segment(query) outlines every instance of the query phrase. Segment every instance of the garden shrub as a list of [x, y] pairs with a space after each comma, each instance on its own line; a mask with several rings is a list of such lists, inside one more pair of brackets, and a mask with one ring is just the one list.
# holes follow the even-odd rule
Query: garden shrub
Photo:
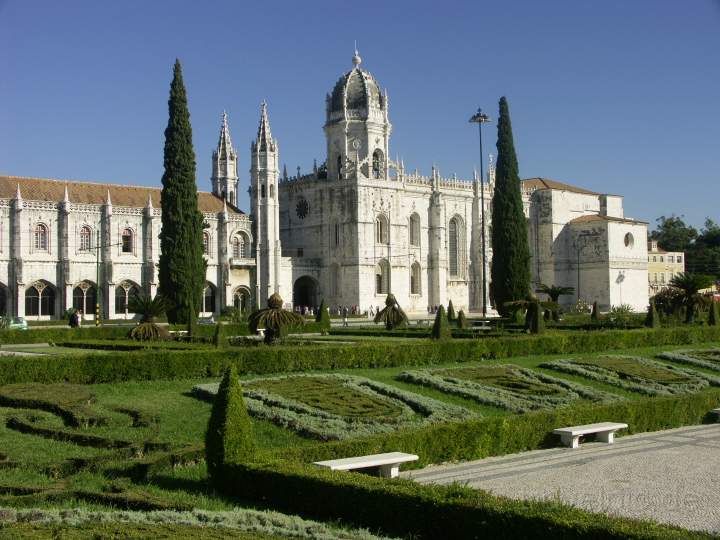
[[572, 382], [557, 378], [526, 368], [505, 364], [499, 365], [433, 370], [406, 371], [398, 375], [398, 379], [409, 383], [422, 385], [447, 393], [474, 400], [480, 403], [520, 413], [534, 409], [549, 408], [568, 404], [581, 398], [596, 401], [607, 401], [619, 398], [614, 395]]
[[329, 370], [356, 368], [429, 366], [441, 363], [464, 362], [533, 355], [588, 353], [622, 349], [668, 345], [688, 345], [720, 341], [720, 327], [698, 326], [629, 330], [608, 330], [589, 332], [568, 332], [536, 336], [524, 335], [441, 341], [421, 340], [409, 347], [406, 343], [392, 343], [382, 342], [322, 345], [233, 348], [218, 350], [211, 348], [178, 351], [163, 348], [113, 354], [102, 353], [76, 354], [66, 356], [0, 357], [0, 385], [30, 382], [65, 382], [83, 384], [140, 380], [158, 380], [219, 377], [227, 366], [234, 366], [240, 374], [269, 374], [292, 371]]
[[225, 372], [212, 408], [205, 437], [207, 471], [211, 481], [216, 484], [225, 464], [235, 462], [242, 462], [251, 459], [254, 453], [254, 441], [252, 431], [252, 427], [243, 398], [242, 391], [235, 368], [229, 367]]
[[451, 331], [448, 320], [445, 313], [444, 307], [441, 304], [438, 308], [433, 326], [431, 332], [431, 338], [434, 340], [444, 340], [452, 337]]
[[457, 328], [462, 329], [467, 329], [469, 325], [467, 319], [463, 310], [460, 310], [457, 317]]
[[720, 372], [720, 349], [702, 349], [700, 350], [679, 350], [659, 353], [656, 357], [666, 360], [690, 365], [694, 367], [698, 367]]
[[720, 303], [713, 300], [709, 307], [708, 319], [707, 324], [710, 326], [716, 326], [720, 325]]
[[648, 308], [647, 315], [645, 320], [644, 325], [649, 328], [659, 328], [661, 325], [659, 314], [654, 300], [650, 298], [650, 302]]
[[579, 375], [588, 379], [606, 383], [627, 390], [653, 396], [679, 394], [699, 391], [709, 385], [720, 386], [720, 378], [683, 368], [659, 363], [648, 359], [628, 356], [609, 356], [603, 357], [568, 360], [555, 360], [541, 364], [541, 367], [575, 375]]
[[[462, 419], [476, 416], [465, 409], [361, 377], [335, 374], [323, 375], [294, 375], [252, 380], [244, 384], [243, 394], [250, 414], [296, 432], [303, 436], [324, 440], [334, 440], [392, 431], [405, 427]], [[203, 398], [215, 399], [218, 392], [218, 383], [196, 385], [191, 392]]]
[[591, 321], [595, 322], [599, 322], [599, 309], [597, 301], [594, 301], [592, 306], [591, 317]]
[[452, 300], [450, 300], [448, 305], [447, 312], [447, 318], [449, 322], [454, 322], [456, 319], [456, 315]]
[[551, 501], [512, 500], [458, 485], [444, 486], [419, 484], [411, 480], [399, 479], [390, 480], [358, 474], [321, 469], [307, 465], [282, 462], [230, 465], [226, 469], [223, 487], [226, 493], [248, 500], [258, 500], [284, 512], [304, 515], [323, 520], [340, 520], [390, 535], [405, 536], [411, 531], [413, 538], [454, 538], [571, 539], [607, 538], [681, 540], [709, 538], [709, 535], [669, 526], [593, 513]]
[[215, 326], [215, 331], [213, 339], [213, 343], [216, 348], [220, 347], [224, 347], [227, 343], [227, 339], [224, 334], [224, 325], [219, 322]]

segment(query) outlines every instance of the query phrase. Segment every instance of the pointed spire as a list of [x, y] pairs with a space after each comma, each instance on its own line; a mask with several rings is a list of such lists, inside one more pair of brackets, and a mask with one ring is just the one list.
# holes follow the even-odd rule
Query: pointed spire
[[223, 199], [223, 210], [222, 212], [223, 216], [227, 216], [228, 214], [227, 200], [225, 199]]
[[20, 188], [20, 184], [18, 182], [17, 186], [15, 199], [18, 200], [22, 200], [22, 197]]
[[64, 195], [63, 202], [67, 204], [68, 203], [70, 202], [69, 197], [68, 188], [67, 184], [65, 184], [64, 191]]
[[283, 180], [285, 181], [289, 180], [288, 179], [287, 167], [285, 163], [283, 166]]
[[148, 199], [146, 207], [147, 209], [151, 210], [153, 209], [152, 196], [151, 192], [149, 192], [148, 195]]
[[216, 152], [220, 159], [226, 159], [229, 157], [234, 157], [235, 152], [233, 148], [228, 123], [228, 119], [226, 111], [223, 111], [221, 128], [218, 145]]
[[261, 116], [259, 125], [256, 145], [259, 151], [263, 151], [274, 150], [273, 146], [273, 141], [267, 111], [267, 103], [264, 99], [261, 104]]
[[352, 62], [353, 64], [356, 68], [361, 64], [362, 60], [359, 54], [357, 46], [357, 41], [355, 41], [354, 55], [352, 58]]
[[108, 206], [112, 206], [112, 203], [110, 194], [110, 190], [108, 188], [107, 192], [106, 205]]

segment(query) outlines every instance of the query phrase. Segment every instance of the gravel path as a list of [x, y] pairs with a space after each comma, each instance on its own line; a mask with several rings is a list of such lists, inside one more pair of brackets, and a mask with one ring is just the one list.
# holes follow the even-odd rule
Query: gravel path
[[720, 533], [720, 424], [711, 424], [616, 438], [615, 444], [585, 443], [578, 449], [554, 448], [449, 465], [434, 466], [400, 474], [422, 483], [446, 483], [458, 482], [513, 498], [540, 499], [554, 499], [592, 511], [634, 518], [650, 519], [691, 529]]

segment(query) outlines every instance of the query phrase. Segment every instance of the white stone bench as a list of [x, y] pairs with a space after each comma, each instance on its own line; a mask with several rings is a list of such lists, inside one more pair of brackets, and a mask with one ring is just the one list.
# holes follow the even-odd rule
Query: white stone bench
[[407, 462], [419, 460], [417, 455], [408, 454], [400, 452], [392, 452], [380, 454], [314, 462], [317, 466], [328, 468], [332, 470], [345, 471], [368, 468], [379, 467], [380, 476], [388, 478], [394, 478], [398, 476], [400, 464]]
[[573, 448], [578, 448], [580, 436], [591, 434], [597, 434], [597, 440], [611, 444], [614, 442], [614, 432], [620, 429], [626, 429], [629, 425], [622, 423], [603, 422], [593, 424], [576, 426], [561, 428], [553, 430], [553, 434], [559, 434], [564, 445]]

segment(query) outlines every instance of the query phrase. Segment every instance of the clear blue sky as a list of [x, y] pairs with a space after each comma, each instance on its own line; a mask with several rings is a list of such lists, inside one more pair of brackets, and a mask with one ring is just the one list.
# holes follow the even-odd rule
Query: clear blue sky
[[[682, 214], [697, 226], [709, 215], [719, 221], [720, 179], [720, 3], [715, 0], [605, 0], [601, 2], [554, 1], [288, 1], [248, 2], [224, 1], [40, 1], [0, 0], [0, 173], [159, 186], [162, 173], [163, 131], [167, 121], [167, 100], [173, 60], [181, 58], [189, 97], [200, 189], [209, 190], [211, 152], [217, 141], [221, 111], [227, 109], [242, 171], [249, 170], [249, 144], [256, 132], [260, 100], [268, 99], [272, 132], [279, 142], [282, 163], [309, 171], [313, 158], [324, 159], [324, 96], [351, 65], [353, 42], [357, 38], [364, 65], [388, 90], [393, 131], [390, 153], [403, 155], [406, 167], [428, 173], [434, 161], [443, 175], [469, 177], [478, 160], [477, 130], [466, 121], [479, 105], [496, 117], [499, 96], [508, 96], [522, 177], [543, 176], [626, 197], [626, 215], [654, 222], [659, 215]], [[485, 131], [486, 153], [495, 149], [496, 124]], [[241, 180], [245, 193], [249, 175], [244, 171]]]

